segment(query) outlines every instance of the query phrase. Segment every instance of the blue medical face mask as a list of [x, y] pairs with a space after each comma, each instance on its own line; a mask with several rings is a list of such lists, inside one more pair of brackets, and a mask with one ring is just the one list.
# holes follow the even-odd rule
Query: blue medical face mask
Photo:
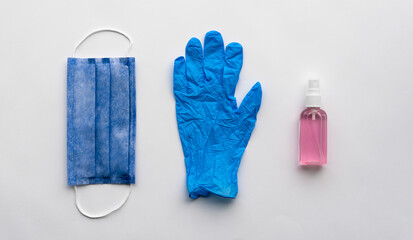
[[[80, 58], [70, 57], [67, 63], [67, 154], [68, 185], [73, 186], [88, 184], [135, 184], [135, 131], [136, 127], [135, 82], [135, 59], [131, 57], [111, 58]], [[80, 212], [84, 215], [93, 218], [97, 218], [105, 216], [111, 212], [98, 216], [90, 216], [80, 208], [76, 197], [76, 203]], [[95, 33], [108, 30], [99, 30], [88, 35], [79, 45], [91, 35]], [[125, 34], [113, 30], [109, 30], [121, 34], [128, 38]]]

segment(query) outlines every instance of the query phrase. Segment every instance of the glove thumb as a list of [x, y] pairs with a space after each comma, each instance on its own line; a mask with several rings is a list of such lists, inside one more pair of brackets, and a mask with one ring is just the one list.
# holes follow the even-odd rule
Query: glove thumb
[[255, 122], [257, 114], [260, 108], [262, 96], [262, 92], [261, 85], [258, 81], [251, 89], [243, 100], [238, 110], [240, 115], [241, 120], [251, 119]]

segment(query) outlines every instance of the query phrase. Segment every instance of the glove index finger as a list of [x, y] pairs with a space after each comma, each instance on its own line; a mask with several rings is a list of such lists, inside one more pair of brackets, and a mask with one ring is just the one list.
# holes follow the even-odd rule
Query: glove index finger
[[227, 45], [225, 53], [225, 61], [223, 81], [224, 88], [225, 88], [228, 95], [229, 97], [234, 96], [235, 91], [237, 83], [239, 79], [239, 75], [242, 67], [243, 61], [243, 49], [241, 44], [233, 42], [228, 45]]

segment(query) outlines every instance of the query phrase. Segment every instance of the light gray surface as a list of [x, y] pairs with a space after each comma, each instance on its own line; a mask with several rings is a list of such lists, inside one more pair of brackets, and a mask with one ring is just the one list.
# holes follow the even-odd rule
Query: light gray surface
[[[304, 240], [359, 239], [413, 239], [413, 161], [412, 157], [413, 131], [413, 28], [412, 1], [353, 0], [349, 1], [218, 1], [62, 1], [41, 0], [37, 1], [1, 1], [0, 6], [0, 225], [0, 239], [271, 239]], [[74, 206], [74, 190], [66, 185], [66, 61], [75, 46], [88, 32], [101, 27], [119, 28], [129, 34], [135, 42], [131, 52], [137, 63], [137, 183], [127, 204], [119, 211], [101, 220], [90, 220], [80, 215]], [[236, 94], [239, 102], [256, 80], [263, 86], [263, 100], [257, 123], [239, 170], [239, 193], [235, 201], [212, 198], [192, 201], [187, 197], [183, 156], [176, 124], [172, 86], [173, 59], [183, 54], [186, 43], [193, 36], [203, 39], [206, 32], [213, 29], [222, 32], [225, 42], [238, 41], [244, 46], [245, 61]], [[320, 77], [324, 108], [328, 114], [328, 165], [318, 170], [299, 169], [297, 165], [298, 117], [304, 105], [306, 77], [310, 71]], [[83, 206], [95, 212], [108, 208], [123, 198], [128, 187], [82, 188], [80, 193]], [[108, 33], [93, 38], [79, 50], [80, 54], [114, 54], [125, 51], [128, 43], [121, 38]]]

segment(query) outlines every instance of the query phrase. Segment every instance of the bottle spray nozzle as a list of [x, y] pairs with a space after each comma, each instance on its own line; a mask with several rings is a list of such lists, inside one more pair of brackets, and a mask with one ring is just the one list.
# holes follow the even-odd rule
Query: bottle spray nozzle
[[314, 80], [309, 80], [309, 90], [312, 89], [318, 89], [319, 91], [319, 80], [317, 79], [312, 79]]
[[306, 107], [320, 107], [321, 105], [320, 85], [318, 79], [312, 79], [308, 81], [308, 86], [306, 102]]

